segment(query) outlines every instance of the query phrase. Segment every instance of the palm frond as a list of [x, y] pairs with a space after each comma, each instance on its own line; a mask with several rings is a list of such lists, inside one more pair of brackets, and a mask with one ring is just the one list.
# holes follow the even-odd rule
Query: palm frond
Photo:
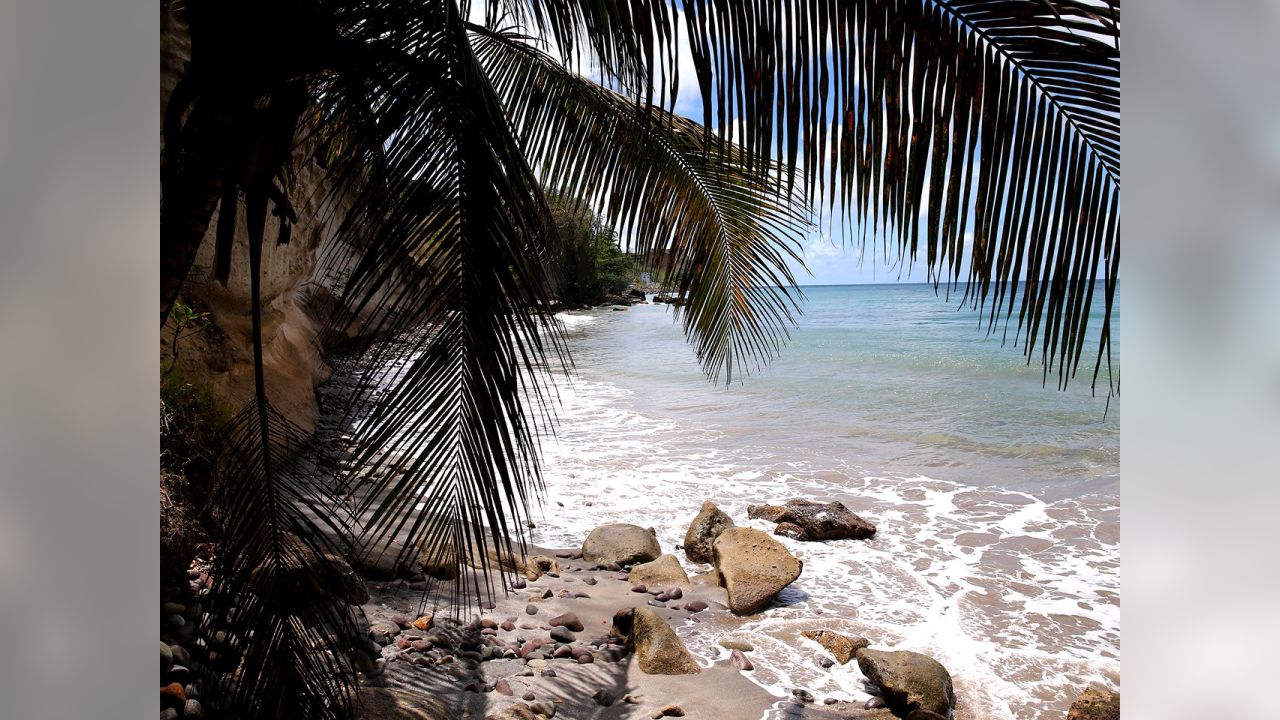
[[811, 228], [808, 211], [799, 198], [775, 181], [777, 166], [765, 164], [755, 173], [745, 172], [743, 155], [734, 147], [686, 118], [651, 107], [639, 109], [627, 98], [579, 76], [513, 34], [472, 27], [477, 52], [505, 105], [522, 145], [547, 187], [557, 193], [588, 199], [612, 221], [633, 250], [655, 262], [689, 303], [683, 312], [684, 325], [710, 378], [731, 381], [734, 368], [750, 369], [768, 361], [778, 350], [795, 315], [798, 292], [787, 260], [800, 264], [800, 241]]
[[264, 402], [254, 401], [235, 416], [223, 431], [224, 443], [215, 495], [215, 583], [209, 596], [195, 660], [209, 687], [221, 690], [208, 696], [222, 717], [341, 718], [350, 710], [354, 694], [353, 655], [364, 633], [346, 608], [351, 596], [337, 591], [343, 586], [342, 561], [346, 548], [334, 546], [331, 539], [346, 534], [345, 513], [329, 490], [295, 465], [306, 434]]
[[865, 0], [850, 2], [831, 0], [691, 0], [682, 5], [702, 91], [705, 126], [737, 127], [735, 137], [752, 163], [782, 159], [785, 183], [801, 182], [806, 196], [861, 223], [881, 240], [885, 257], [911, 264], [923, 255], [934, 284], [964, 285], [964, 300], [984, 308], [989, 301], [988, 331], [1018, 315], [1014, 341], [1023, 340], [1029, 363], [1037, 352], [1047, 375], [1056, 367], [1061, 387], [1075, 374], [1085, 339], [1095, 284], [1102, 273], [1107, 319], [1098, 338], [1098, 359], [1107, 354], [1119, 256], [1119, 4], [1071, 0]]
[[[501, 556], [512, 546], [510, 528], [526, 511], [539, 477], [529, 401], [541, 407], [547, 392], [538, 374], [550, 362], [566, 362], [559, 327], [551, 316], [547, 264], [554, 242], [554, 226], [540, 188], [512, 136], [496, 96], [472, 54], [456, 7], [445, 1], [436, 5], [439, 13], [394, 48], [386, 47], [378, 58], [396, 97], [367, 106], [376, 125], [396, 129], [386, 140], [381, 163], [372, 169], [339, 236], [366, 249], [342, 291], [346, 312], [335, 318], [334, 324], [355, 323], [408, 338], [407, 365], [374, 381], [387, 383], [387, 391], [358, 429], [356, 464], [363, 474], [354, 483], [363, 546], [374, 550], [400, 543], [408, 555], [424, 551], [432, 565], [456, 569], [464, 562], [480, 566], [491, 544]], [[325, 262], [342, 263], [336, 254]]]
[[601, 81], [607, 85], [615, 84], [627, 89], [635, 101], [648, 105], [674, 103], [678, 79], [670, 70], [676, 66], [676, 12], [666, 1], [618, 2], [593, 2], [589, 0], [486, 0], [486, 27], [507, 30], [517, 28], [553, 44], [558, 59], [574, 70], [582, 69], [582, 60], [597, 64]]

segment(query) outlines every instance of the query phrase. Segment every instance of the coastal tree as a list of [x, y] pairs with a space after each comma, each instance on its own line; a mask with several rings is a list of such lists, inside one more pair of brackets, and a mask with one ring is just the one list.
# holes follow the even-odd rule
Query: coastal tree
[[[190, 23], [191, 60], [164, 113], [161, 222], [161, 323], [165, 322], [211, 224], [217, 278], [227, 280], [237, 222], [248, 230], [257, 397], [229, 422], [212, 503], [218, 564], [210, 616], [238, 642], [239, 668], [219, 700], [223, 714], [245, 717], [339, 717], [350, 708], [355, 688], [343, 660], [352, 623], [339, 599], [313, 593], [299, 603], [295, 570], [333, 547], [326, 538], [354, 536], [360, 548], [399, 542], [436, 548], [444, 564], [507, 549], [540, 482], [534, 424], [551, 412], [552, 396], [537, 368], [569, 360], [550, 306], [546, 266], [558, 243], [545, 192], [582, 198], [617, 227], [629, 250], [658, 262], [688, 301], [678, 316], [710, 378], [730, 382], [778, 353], [798, 308], [790, 266], [816, 218], [847, 224], [854, 243], [878, 243], [886, 257], [923, 264], [934, 284], [963, 289], [962, 301], [983, 309], [989, 331], [1002, 326], [1064, 386], [1082, 361], [1093, 302], [1107, 306], [1095, 349], [1094, 382], [1108, 357], [1119, 256], [1119, 4], [1114, 0], [634, 0], [628, 3], [539, 0], [302, 1], [192, 0], [169, 7]], [[268, 402], [263, 372], [259, 277], [267, 212], [281, 218], [278, 242], [289, 242], [291, 162], [300, 147], [329, 169], [333, 186], [351, 198], [338, 240], [361, 251], [346, 277], [333, 325], [365, 324], [365, 332], [405, 337], [412, 359], [360, 429], [351, 478], [339, 489], [295, 471], [300, 432]], [[675, 114], [681, 42], [688, 45], [701, 95], [701, 123]], [[394, 448], [412, 459], [402, 474], [382, 472]], [[361, 498], [353, 508], [340, 502], [340, 489]]]

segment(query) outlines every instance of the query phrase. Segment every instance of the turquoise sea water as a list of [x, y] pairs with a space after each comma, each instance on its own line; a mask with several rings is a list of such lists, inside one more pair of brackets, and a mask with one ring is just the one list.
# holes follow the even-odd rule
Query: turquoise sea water
[[[703, 500], [712, 499], [742, 524], [769, 526], [746, 518], [746, 505], [798, 497], [837, 499], [879, 525], [878, 537], [866, 543], [784, 543], [806, 562], [802, 577], [765, 616], [717, 631], [750, 633], [759, 649], [753, 680], [783, 696], [792, 687], [807, 687], [821, 697], [864, 699], [856, 666], [819, 669], [799, 631], [821, 615], [884, 646], [930, 652], [952, 670], [960, 700], [957, 718], [1030, 718], [1064, 713], [1074, 695], [1090, 682], [1119, 686], [1119, 397], [1107, 398], [1105, 363], [1096, 395], [1090, 391], [1095, 345], [1087, 344], [1079, 375], [1064, 392], [1012, 343], [985, 333], [976, 313], [945, 302], [927, 285], [808, 287], [797, 329], [772, 365], [726, 387], [708, 384], [667, 305], [640, 305], [622, 313], [605, 309], [563, 315], [577, 367], [572, 378], [560, 378], [560, 424], [543, 442], [549, 500], [565, 504], [534, 536], [535, 542], [571, 546], [600, 522], [623, 521], [656, 527], [665, 550], [672, 550]], [[705, 625], [679, 630], [692, 650], [707, 664], [725, 654]], [[1102, 325], [1100, 301], [1090, 325], [1094, 335]], [[1119, 340], [1111, 353], [1118, 370]]]
[[[714, 425], [783, 456], [794, 449], [855, 460], [869, 470], [881, 473], [919, 473], [966, 483], [987, 484], [1051, 495], [1118, 491], [1119, 399], [1113, 397], [1108, 408], [1105, 363], [1096, 395], [1090, 391], [1094, 354], [1086, 349], [1079, 374], [1064, 393], [1056, 390], [1056, 371], [1044, 386], [1044, 370], [1037, 364], [1028, 365], [1010, 335], [1002, 348], [1001, 334], [987, 335], [976, 313], [943, 302], [928, 285], [810, 286], [792, 339], [769, 368], [735, 380], [733, 387], [713, 387], [706, 382], [666, 307], [640, 306], [576, 333], [573, 347], [582, 379], [605, 381], [633, 391], [636, 406], [657, 417], [677, 417]], [[1101, 327], [1101, 303], [1090, 322], [1095, 333]]]

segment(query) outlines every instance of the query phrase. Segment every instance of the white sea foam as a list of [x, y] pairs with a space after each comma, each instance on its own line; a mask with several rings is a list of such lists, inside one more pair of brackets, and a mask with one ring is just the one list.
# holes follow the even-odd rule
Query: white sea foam
[[580, 312], [562, 312], [556, 314], [555, 317], [564, 327], [568, 331], [575, 330], [595, 322], [599, 319], [599, 315]]
[[576, 546], [593, 526], [607, 522], [631, 522], [656, 528], [662, 547], [672, 551], [703, 500], [711, 499], [740, 523], [771, 531], [769, 524], [746, 519], [746, 505], [798, 496], [841, 501], [880, 526], [870, 541], [809, 543], [780, 538], [806, 565], [802, 577], [761, 617], [723, 627], [691, 622], [678, 631], [704, 665], [728, 655], [716, 642], [727, 633], [744, 634], [755, 647], [753, 681], [780, 697], [801, 686], [821, 698], [866, 699], [856, 662], [823, 670], [814, 660], [822, 650], [799, 635], [802, 630], [819, 625], [870, 638], [876, 646], [916, 650], [932, 655], [949, 668], [957, 687], [959, 720], [1032, 718], [1064, 713], [1075, 693], [1091, 682], [1119, 682], [1119, 544], [1097, 540], [1099, 524], [1115, 521], [1115, 500], [1089, 497], [1048, 502], [1026, 493], [968, 486], [918, 475], [902, 477], [868, 475], [843, 460], [778, 457], [727, 436], [719, 429], [679, 418], [646, 416], [632, 408], [633, 394], [612, 384], [580, 380], [560, 382], [562, 405], [556, 437], [543, 440], [548, 501], [564, 503], [533, 533], [536, 544]]

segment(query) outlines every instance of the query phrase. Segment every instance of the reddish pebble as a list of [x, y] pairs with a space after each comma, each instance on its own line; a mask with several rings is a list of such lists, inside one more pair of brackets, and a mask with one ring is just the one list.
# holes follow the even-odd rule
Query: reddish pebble
[[647, 588], [643, 585], [634, 585], [631, 589], [632, 592], [641, 593], [646, 593], [648, 592]]

